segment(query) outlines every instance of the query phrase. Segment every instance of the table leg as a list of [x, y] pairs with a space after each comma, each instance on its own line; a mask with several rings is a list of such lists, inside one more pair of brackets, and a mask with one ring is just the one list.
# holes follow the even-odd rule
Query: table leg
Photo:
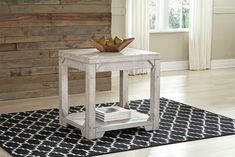
[[60, 57], [59, 60], [59, 100], [60, 98], [59, 105], [59, 115], [60, 125], [67, 127], [67, 123], [66, 123], [62, 120], [67, 116], [69, 111], [68, 96], [68, 69], [67, 65], [63, 64], [64, 59]]
[[149, 120], [154, 123], [153, 124], [152, 126], [145, 126], [145, 128], [147, 131], [152, 130], [157, 130], [159, 127], [160, 109], [160, 60], [155, 60], [153, 63], [153, 68], [151, 70], [150, 87], [150, 118]]
[[126, 108], [130, 109], [129, 108], [128, 99], [128, 71], [126, 70], [121, 70], [120, 73], [120, 89], [119, 98], [120, 106]]
[[87, 65], [86, 72], [86, 80], [85, 86], [86, 84], [85, 105], [86, 110], [85, 113], [85, 128], [83, 133], [83, 137], [84, 136], [89, 139], [95, 139], [96, 137], [96, 123], [95, 106], [95, 101], [96, 83], [96, 76], [95, 65]]

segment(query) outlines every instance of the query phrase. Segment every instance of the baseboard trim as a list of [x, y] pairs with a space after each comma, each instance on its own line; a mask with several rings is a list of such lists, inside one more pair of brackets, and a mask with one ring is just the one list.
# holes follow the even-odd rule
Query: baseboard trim
[[188, 70], [189, 68], [189, 62], [187, 61], [176, 61], [172, 62], [162, 62], [161, 65], [161, 71], [171, 71], [184, 70]]
[[215, 69], [230, 68], [235, 68], [235, 59], [224, 59], [220, 60], [212, 60], [211, 67], [211, 69]]

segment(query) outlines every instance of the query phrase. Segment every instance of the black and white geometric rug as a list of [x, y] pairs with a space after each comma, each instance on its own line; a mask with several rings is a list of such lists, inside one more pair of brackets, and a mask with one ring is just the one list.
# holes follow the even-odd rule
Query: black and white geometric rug
[[[235, 134], [235, 120], [216, 114], [199, 109], [177, 102], [163, 98], [161, 98], [161, 104], [160, 108], [161, 112], [160, 129], [157, 131], [146, 132], [143, 128], [135, 128], [106, 132], [104, 137], [100, 139], [91, 141], [82, 137], [79, 130], [71, 126], [64, 128], [59, 125], [58, 116], [58, 109], [41, 110], [37, 111], [6, 114], [0, 115], [0, 146], [14, 157], [29, 157], [36, 156], [45, 157], [47, 156], [52, 157], [69, 156], [67, 157], [89, 156], [98, 155], [117, 152], [137, 149], [175, 143], [203, 139]], [[143, 113], [148, 113], [149, 109], [149, 100], [137, 100], [130, 103], [131, 108]], [[78, 112], [83, 110], [83, 107], [71, 107], [71, 112]], [[98, 104], [105, 106], [115, 104], [113, 103], [109, 103], [107, 104]]]

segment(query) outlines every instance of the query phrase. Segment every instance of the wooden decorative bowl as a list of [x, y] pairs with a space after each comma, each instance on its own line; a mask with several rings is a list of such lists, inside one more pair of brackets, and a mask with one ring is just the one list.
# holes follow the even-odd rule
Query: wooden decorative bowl
[[90, 41], [91, 42], [89, 43], [101, 52], [119, 52], [129, 45], [135, 38], [126, 38], [128, 39], [124, 39], [122, 43], [120, 44], [110, 46], [106, 45], [102, 45], [96, 41], [91, 39]]

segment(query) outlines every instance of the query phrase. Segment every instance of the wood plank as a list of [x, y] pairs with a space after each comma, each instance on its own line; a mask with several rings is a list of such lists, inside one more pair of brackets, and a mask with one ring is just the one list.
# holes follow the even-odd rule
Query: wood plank
[[72, 21], [70, 20], [45, 20], [41, 21], [37, 20], [33, 21], [28, 21], [24, 22], [23, 20], [21, 21], [10, 21], [2, 22], [0, 23], [0, 27], [6, 27], [4, 26], [8, 25], [8, 27], [15, 27], [16, 25], [21, 27], [25, 27], [32, 26], [30, 27], [41, 26], [78, 26], [78, 25], [82, 26], [86, 26], [90, 25], [91, 26], [96, 25], [100, 26], [112, 24], [110, 20], [101, 19], [103, 20], [85, 20], [87, 21], [77, 20]]
[[[59, 35], [85, 35], [105, 34], [110, 34], [111, 30], [110, 25], [105, 25], [103, 26], [73, 26], [55, 27], [26, 27], [22, 28], [25, 30], [23, 32], [24, 36], [42, 36]], [[0, 28], [0, 32], [1, 30], [3, 28]], [[19, 34], [18, 36], [20, 36]]]
[[53, 74], [57, 74], [58, 70], [58, 67], [56, 66], [48, 66], [44, 67], [38, 67], [24, 68], [8, 69], [6, 69], [0, 70], [0, 78], [7, 77], [14, 77], [27, 76], [40, 75]]
[[19, 4], [60, 4], [60, 0], [1, 0], [0, 3], [1, 4], [7, 4], [9, 5], [16, 4], [14, 5]]
[[[45, 82], [49, 82], [58, 81], [58, 74], [50, 74], [46, 75], [33, 75], [27, 76], [15, 77], [5, 78], [1, 75], [0, 76], [0, 84], [23, 84], [32, 83]], [[85, 73], [83, 72], [69, 72], [69, 80], [80, 80], [85, 78]], [[97, 73], [96, 76], [98, 78], [102, 78], [111, 77], [111, 72], [104, 72], [102, 73]], [[7, 75], [7, 72], [10, 77], [10, 70], [12, 69], [7, 69], [9, 70], [0, 70], [0, 74], [3, 74]], [[27, 71], [27, 68], [26, 69]]]
[[52, 24], [57, 26], [70, 25], [106, 25], [104, 24], [109, 25], [111, 21], [111, 13], [68, 13], [64, 14], [52, 14], [52, 19], [51, 17], [52, 23]]
[[54, 74], [58, 73], [58, 67], [52, 66], [48, 66], [44, 67], [37, 67], [17, 69], [10, 69], [10, 75], [11, 77], [20, 76], [25, 76], [40, 75], [50, 74]]
[[0, 28], [0, 37], [13, 36], [24, 36], [24, 32], [22, 28], [18, 27], [19, 28]]
[[7, 13], [10, 13], [10, 9], [8, 5], [0, 5], [0, 14], [5, 13], [3, 14]]
[[38, 14], [2, 14], [0, 17], [0, 27], [16, 27], [43, 26], [64, 26], [83, 25], [110, 25], [111, 23], [111, 13], [66, 13], [62, 14], [60, 13], [56, 14], [46, 13], [42, 13]]
[[111, 4], [111, 0], [61, 0], [61, 4], [81, 4], [85, 5], [83, 4], [90, 5], [102, 5], [107, 4], [105, 5], [109, 4], [110, 5]]
[[20, 50], [29, 50], [38, 49], [36, 50], [48, 48], [51, 49], [66, 49], [73, 48], [71, 49], [82, 48], [90, 48], [92, 47], [89, 42], [90, 41], [60, 41], [58, 42], [41, 42], [25, 43], [18, 43], [17, 45], [17, 49]]
[[[31, 83], [23, 85], [17, 84], [19, 85], [13, 84], [15, 85], [9, 84], [5, 85], [0, 87], [0, 91], [3, 93], [11, 92], [26, 91], [36, 90], [43, 89], [57, 88], [58, 86], [58, 82], [42, 82], [40, 83]], [[74, 83], [73, 84], [74, 86]]]
[[5, 43], [5, 39], [2, 37], [0, 37], [0, 44]]
[[0, 56], [2, 57], [2, 61], [19, 60], [19, 59], [21, 60], [25, 60], [27, 63], [27, 59], [33, 59], [46, 58], [50, 58], [52, 54], [53, 56], [54, 54], [52, 53], [58, 53], [58, 51], [52, 50], [27, 50], [23, 51], [6, 51], [0, 52]]
[[0, 52], [3, 51], [15, 51], [17, 49], [17, 45], [15, 44], [0, 44]]
[[[12, 84], [16, 83], [17, 84], [23, 83], [24, 84], [32, 82], [32, 83], [44, 81], [46, 82], [49, 81], [56, 81], [57, 79], [57, 75], [53, 74], [45, 75], [33, 75], [29, 72], [31, 71], [30, 69], [32, 68], [17, 68], [15, 69], [1, 69], [0, 72], [0, 82], [3, 84]], [[18, 74], [14, 74], [14, 72], [16, 73]], [[46, 76], [48, 77], [45, 77]]]
[[[38, 87], [34, 90], [30, 89], [29, 91], [25, 90], [21, 91], [14, 91], [14, 89], [13, 88], [11, 92], [0, 92], [0, 100], [5, 100], [25, 98], [46, 97], [44, 96], [53, 96], [58, 94], [58, 88], [48, 88], [47, 89], [46, 84], [43, 85], [44, 89], [38, 89]], [[100, 78], [98, 79], [97, 80], [97, 91], [106, 91], [111, 89], [111, 79], [109, 78]], [[85, 89], [85, 87], [83, 87], [85, 83], [84, 80], [79, 80], [78, 83], [70, 85], [69, 92], [71, 94], [75, 94], [84, 93]], [[58, 86], [58, 82], [56, 83], [54, 82], [53, 84], [57, 84]], [[38, 86], [40, 86], [39, 84]], [[23, 87], [22, 88], [23, 90]]]
[[6, 37], [0, 38], [0, 44], [3, 43], [16, 43], [39, 42], [44, 42], [67, 41], [85, 41], [91, 39], [96, 39], [106, 35], [107, 34], [86, 34], [82, 35], [59, 35], [41, 36], [30, 36], [12, 37]]
[[11, 76], [10, 71], [11, 70], [4, 70], [0, 69], [0, 80], [1, 78], [10, 77]]
[[2, 14], [0, 17], [0, 22], [1, 20], [0, 27], [15, 27], [32, 26], [51, 26], [51, 14]]
[[103, 34], [107, 34], [107, 35], [111, 33], [110, 25], [106, 25], [100, 26], [95, 25], [93, 26], [65, 26], [59, 27], [55, 26], [51, 27], [28, 27], [20, 28], [22, 27], [14, 28], [0, 28], [0, 37], [20, 37], [39, 36], [51, 36], [53, 35], [58, 36], [56, 35], [60, 36], [83, 35], [90, 35]]
[[[54, 20], [79, 20], [83, 21], [98, 20], [104, 21], [105, 20], [110, 20], [111, 16], [111, 13], [109, 12], [107, 13], [59, 13], [49, 14], [51, 15], [51, 19]], [[33, 13], [32, 15], [34, 15]]]
[[18, 92], [20, 91], [14, 92], [0, 93], [0, 101], [5, 100], [21, 99], [22, 98], [31, 98], [40, 97], [51, 96], [58, 92], [58, 88], [52, 88], [50, 89], [43, 89], [45, 90], [40, 89], [38, 90], [24, 91]]
[[[37, 83], [19, 84], [4, 84], [0, 86], [0, 93], [14, 92], [21, 91], [28, 91], [42, 89], [58, 88], [58, 79], [55, 83], [55, 81], [51, 82], [41, 82]], [[70, 80], [69, 83], [70, 92], [76, 93], [76, 91], [80, 93], [85, 91], [85, 81], [84, 79], [82, 80]], [[110, 83], [111, 79], [112, 78], [105, 77], [107, 78], [98, 78], [96, 83], [97, 87], [97, 91], [99, 90], [102, 85], [102, 84], [106, 84]], [[77, 87], [73, 89], [72, 87]], [[101, 83], [101, 82], [105, 82], [106, 83]], [[98, 85], [99, 84], [101, 85]]]
[[58, 21], [53, 20], [52, 23], [53, 26], [74, 26], [78, 25], [83, 26], [91, 26], [95, 25], [100, 26], [107, 25], [111, 24], [111, 21], [106, 19], [96, 20], [91, 20], [87, 19], [86, 21], [84, 20], [85, 21], [73, 20], [75, 21], [67, 20], [56, 20]]
[[0, 62], [0, 67], [3, 69], [20, 68], [28, 68], [42, 66], [57, 66], [58, 64], [58, 58], [41, 58], [41, 59], [25, 60], [13, 60], [9, 62], [10, 61], [6, 61]]
[[[75, 4], [63, 5], [35, 5], [31, 4], [33, 5], [11, 5], [9, 6], [10, 10], [10, 13], [72, 13], [70, 12], [77, 13], [110, 13], [111, 11], [111, 7], [109, 4], [97, 5], [89, 5], [89, 8], [88, 5], [79, 5]], [[8, 10], [6, 10], [6, 13], [8, 13]], [[4, 13], [3, 11], [0, 12]]]
[[109, 0], [1, 0], [0, 3], [1, 4], [15, 5], [30, 4], [72, 4], [89, 5], [96, 5], [111, 4], [111, 1]]

